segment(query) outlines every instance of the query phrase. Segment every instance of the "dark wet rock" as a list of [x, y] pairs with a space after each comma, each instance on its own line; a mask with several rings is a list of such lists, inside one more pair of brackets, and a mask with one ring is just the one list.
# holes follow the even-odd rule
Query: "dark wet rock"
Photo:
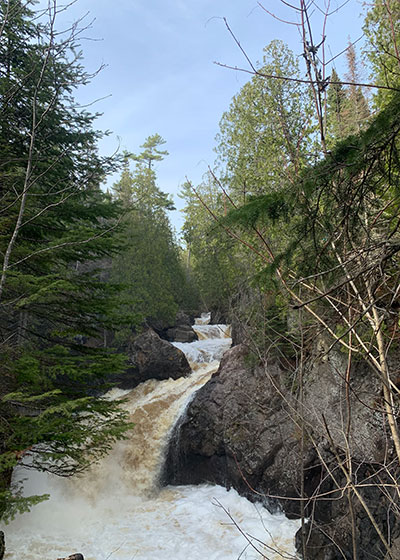
[[[308, 361], [304, 373], [305, 378], [303, 406], [299, 405], [297, 379], [294, 371], [286, 369], [278, 360], [272, 358], [264, 364], [251, 362], [243, 345], [236, 346], [226, 353], [216, 374], [197, 393], [172, 434], [163, 476], [164, 482], [170, 484], [197, 484], [207, 482], [233, 487], [251, 499], [262, 500], [272, 510], [279, 505], [291, 517], [299, 517], [301, 512], [299, 497], [304, 467], [304, 492], [307, 497], [326, 493], [330, 496], [306, 502], [305, 513], [311, 520], [306, 526], [307, 560], [336, 560], [353, 557], [351, 509], [354, 513], [355, 538], [359, 560], [385, 559], [386, 553], [364, 508], [354, 495], [350, 509], [347, 492], [339, 491], [328, 471], [333, 471], [336, 483], [344, 488], [347, 481], [339, 465], [344, 461], [347, 444], [352, 456], [352, 467], [357, 481], [367, 480], [371, 486], [358, 489], [383, 534], [395, 539], [400, 536], [398, 522], [378, 484], [390, 483], [390, 478], [380, 467], [391, 451], [382, 425], [380, 385], [373, 373], [362, 363], [354, 362], [348, 387], [345, 380], [346, 356], [338, 352], [325, 353], [329, 344], [320, 339]], [[301, 416], [305, 423], [305, 434], [302, 451]], [[349, 406], [352, 414], [351, 424], [346, 423]], [[301, 550], [301, 530], [297, 536], [297, 547]], [[391, 475], [397, 480], [399, 474], [393, 471]]]
[[232, 347], [243, 343], [247, 340], [248, 336], [245, 327], [241, 321], [239, 321], [237, 317], [233, 316], [230, 322], [231, 326]]
[[197, 336], [192, 327], [195, 321], [194, 316], [190, 313], [186, 313], [182, 311], [178, 311], [175, 318], [175, 321], [171, 323], [166, 323], [165, 321], [155, 320], [148, 320], [148, 326], [154, 330], [162, 339], [170, 341], [183, 342], [190, 342], [197, 340]]
[[176, 315], [176, 319], [175, 322], [176, 326], [187, 326], [191, 327], [194, 323], [195, 322], [195, 318], [193, 314], [186, 313], [183, 311], [178, 311]]
[[118, 387], [128, 389], [136, 387], [138, 384], [149, 379], [155, 379], [162, 380], [170, 378], [177, 379], [180, 377], [188, 375], [191, 371], [190, 366], [184, 354], [169, 342], [160, 338], [152, 329], [149, 329], [139, 336], [129, 345], [128, 350], [129, 361], [128, 367], [124, 373], [111, 379]]
[[226, 324], [230, 323], [229, 315], [226, 310], [218, 309], [212, 309], [211, 311], [210, 320], [210, 324]]
[[84, 556], [80, 553], [76, 553], [64, 558], [60, 558], [56, 560], [84, 560]]
[[5, 552], [5, 539], [4, 532], [2, 531], [0, 531], [0, 560], [2, 560], [4, 556]]
[[168, 329], [166, 332], [166, 339], [170, 341], [188, 343], [198, 340], [198, 336], [197, 335], [191, 326], [184, 325], [180, 325], [180, 326]]
[[192, 327], [194, 323], [194, 317], [180, 310], [176, 315], [175, 324], [169, 328], [165, 329], [163, 332], [162, 337], [171, 342], [175, 342], [188, 343], [198, 340], [198, 337]]
[[[250, 372], [244, 363], [246, 352], [245, 346], [237, 346], [225, 353], [218, 371], [205, 386], [201, 388], [188, 408], [185, 419], [180, 424], [179, 433], [173, 434], [165, 469], [165, 482], [175, 484], [182, 484], [210, 482], [234, 487], [243, 494], [252, 495], [251, 488], [268, 489], [270, 494], [282, 496], [287, 495], [297, 495], [296, 488], [299, 484], [299, 463], [297, 459], [299, 442], [292, 428], [292, 423], [288, 411], [261, 368], [255, 368]], [[279, 382], [279, 368], [275, 364], [271, 369], [271, 375]]]

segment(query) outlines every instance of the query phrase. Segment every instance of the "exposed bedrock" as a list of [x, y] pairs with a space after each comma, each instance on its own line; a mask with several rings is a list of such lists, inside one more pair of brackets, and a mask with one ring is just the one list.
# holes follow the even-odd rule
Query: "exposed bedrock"
[[[262, 365], [251, 365], [244, 345], [236, 346], [226, 353], [216, 374], [197, 393], [173, 432], [164, 469], [163, 481], [169, 484], [218, 483], [235, 489], [254, 500], [265, 500], [269, 509], [279, 505], [291, 517], [300, 517], [302, 477], [305, 497], [320, 497], [305, 501], [305, 515], [311, 519], [305, 527], [307, 539], [307, 559], [312, 560], [353, 559], [353, 546], [357, 547], [357, 560], [386, 558], [385, 548], [368, 516], [373, 515], [378, 528], [394, 544], [400, 533], [388, 500], [376, 483], [390, 482], [387, 473], [379, 466], [389, 462], [391, 453], [381, 411], [382, 402], [378, 380], [361, 364], [356, 364], [351, 373], [351, 381], [347, 391], [345, 378], [346, 366], [344, 354], [331, 352], [327, 358], [324, 343], [320, 341], [314, 356], [310, 357], [304, 373], [304, 391], [303, 406], [299, 404], [298, 377], [281, 366], [276, 359]], [[348, 481], [344, 473], [349, 467], [345, 453], [347, 447], [352, 455], [353, 482], [368, 484], [356, 489], [365, 502], [365, 508], [350, 490], [342, 490]], [[297, 537], [298, 548], [301, 552], [301, 530]], [[356, 530], [352, 540], [352, 525]], [[351, 423], [347, 421], [351, 409]]]
[[188, 375], [191, 371], [190, 366], [183, 352], [167, 341], [160, 338], [152, 329], [149, 329], [133, 340], [129, 346], [127, 351], [129, 360], [127, 369], [120, 375], [116, 376], [111, 380], [119, 387], [125, 389], [130, 389], [135, 387], [140, 383], [149, 379], [155, 379], [162, 380], [170, 378], [176, 379]]
[[149, 325], [161, 338], [169, 341], [180, 342], [192, 342], [198, 339], [197, 335], [191, 326], [194, 324], [194, 315], [179, 311], [176, 315], [174, 324], [166, 324], [162, 321], [150, 320]]
[[191, 326], [185, 325], [180, 325], [178, 326], [167, 329], [166, 334], [166, 339], [170, 341], [188, 343], [198, 340], [198, 336], [197, 335]]

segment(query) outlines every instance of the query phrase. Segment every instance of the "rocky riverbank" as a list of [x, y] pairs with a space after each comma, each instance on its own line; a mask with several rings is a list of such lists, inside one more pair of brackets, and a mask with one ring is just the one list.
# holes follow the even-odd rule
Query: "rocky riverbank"
[[[250, 362], [246, 346], [238, 345], [226, 353], [216, 374], [198, 392], [177, 426], [171, 440], [164, 472], [164, 482], [171, 484], [215, 483], [234, 488], [251, 499], [264, 501], [270, 509], [282, 508], [289, 517], [300, 517], [302, 513], [310, 520], [304, 525], [304, 545], [308, 560], [336, 560], [354, 557], [355, 549], [359, 560], [387, 558], [389, 548], [394, 552], [400, 531], [393, 512], [398, 502], [394, 491], [382, 491], [383, 485], [391, 482], [389, 477], [397, 475], [390, 468], [391, 447], [383, 421], [381, 396], [378, 382], [362, 363], [354, 363], [346, 383], [346, 357], [338, 352], [326, 352], [328, 344], [319, 340], [303, 371], [305, 380], [303, 393], [300, 398], [299, 379], [276, 358], [263, 364]], [[298, 551], [303, 551], [301, 529], [297, 536]]]

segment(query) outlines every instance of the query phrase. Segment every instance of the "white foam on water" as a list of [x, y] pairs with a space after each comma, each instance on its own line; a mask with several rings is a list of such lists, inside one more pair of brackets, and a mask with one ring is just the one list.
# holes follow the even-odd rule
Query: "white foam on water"
[[[88, 560], [237, 560], [253, 560], [266, 557], [270, 560], [277, 560], [294, 555], [294, 535], [299, 526], [298, 522], [290, 521], [282, 514], [272, 515], [259, 504], [254, 505], [235, 491], [208, 485], [159, 488], [157, 484], [169, 433], [197, 390], [207, 381], [218, 366], [218, 361], [231, 343], [226, 326], [207, 325], [211, 336], [223, 332], [221, 338], [211, 338], [189, 343], [175, 343], [198, 368], [190, 377], [163, 381], [149, 380], [131, 391], [113, 389], [106, 397], [113, 399], [124, 397], [127, 401], [125, 405], [135, 425], [127, 441], [119, 442], [111, 453], [84, 475], [70, 479], [63, 479], [44, 473], [17, 469], [14, 474], [16, 479], [27, 479], [24, 483], [24, 495], [50, 493], [51, 499], [34, 507], [30, 513], [23, 514], [6, 527], [6, 560], [55, 560], [78, 551]], [[249, 539], [257, 550], [249, 546]], [[210, 320], [208, 315], [201, 320]]]
[[[246, 560], [263, 558], [263, 554], [270, 560], [282, 559], [281, 554], [294, 555], [293, 536], [298, 527], [298, 522], [290, 521], [281, 514], [270, 515], [260, 504], [252, 504], [233, 490], [228, 491], [220, 486], [196, 486], [166, 487], [151, 499], [122, 491], [116, 496], [100, 496], [91, 504], [78, 496], [61, 496], [58, 491], [49, 502], [36, 506], [34, 514], [21, 516], [13, 525], [13, 538], [8, 537], [8, 549], [5, 558], [37, 560], [52, 560], [79, 550], [86, 560], [154, 560], [235, 560], [239, 557]], [[226, 510], [257, 548], [250, 547], [248, 541], [233, 523]]]
[[200, 340], [189, 343], [183, 343], [175, 342], [172, 344], [184, 352], [190, 364], [203, 363], [210, 363], [214, 362], [217, 366], [225, 351], [229, 349], [231, 345], [231, 339], [227, 338], [221, 339], [214, 339]]
[[217, 324], [211, 325], [208, 324], [204, 325], [194, 325], [193, 328], [196, 333], [197, 333], [199, 340], [210, 339], [222, 339], [231, 337], [231, 326], [222, 324]]
[[211, 314], [210, 312], [206, 312], [201, 314], [201, 317], [197, 318], [195, 318], [195, 325], [201, 325], [208, 324], [211, 319]]

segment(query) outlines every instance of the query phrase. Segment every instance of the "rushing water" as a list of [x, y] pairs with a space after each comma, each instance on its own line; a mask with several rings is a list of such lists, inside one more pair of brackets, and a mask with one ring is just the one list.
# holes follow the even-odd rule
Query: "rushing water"
[[[216, 369], [223, 352], [230, 346], [229, 329], [224, 325], [206, 325], [208, 316], [202, 316], [194, 327], [201, 339], [193, 343], [174, 343], [186, 353], [194, 371], [191, 376], [177, 380], [147, 381], [130, 392], [114, 390], [108, 398], [128, 397], [127, 407], [135, 426], [128, 441], [118, 443], [112, 453], [83, 476], [65, 480], [44, 473], [16, 471], [15, 477], [26, 478], [24, 485], [26, 495], [50, 493], [51, 499], [33, 508], [32, 512], [20, 516], [5, 528], [7, 550], [5, 558], [16, 560], [53, 560], [80, 551], [86, 560], [224, 560], [268, 558], [274, 560], [294, 554], [293, 539], [298, 523], [286, 519], [282, 514], [272, 515], [261, 506], [252, 504], [233, 490], [228, 491], [221, 487], [207, 485], [158, 488], [157, 481], [169, 432], [197, 389], [205, 383]], [[249, 546], [248, 539], [252, 541], [255, 548]]]

